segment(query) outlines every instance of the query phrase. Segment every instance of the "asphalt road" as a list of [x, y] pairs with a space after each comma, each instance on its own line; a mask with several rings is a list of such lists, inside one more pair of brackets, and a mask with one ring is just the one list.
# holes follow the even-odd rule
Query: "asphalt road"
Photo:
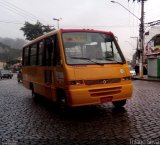
[[127, 103], [124, 108], [120, 109], [115, 109], [111, 103], [107, 103], [100, 105], [95, 106], [81, 107], [73, 110], [68, 113], [64, 114], [58, 113], [56, 108], [54, 104], [47, 100], [42, 98], [38, 99], [33, 99], [30, 91], [24, 88], [22, 84], [17, 83], [16, 76], [14, 76], [13, 79], [0, 80], [0, 144], [5, 145], [26, 145], [30, 144], [37, 145], [41, 144], [48, 145], [116, 145], [143, 144], [145, 145], [150, 144], [156, 144], [160, 145], [160, 82], [150, 82], [137, 80], [133, 81], [134, 88], [133, 97]]

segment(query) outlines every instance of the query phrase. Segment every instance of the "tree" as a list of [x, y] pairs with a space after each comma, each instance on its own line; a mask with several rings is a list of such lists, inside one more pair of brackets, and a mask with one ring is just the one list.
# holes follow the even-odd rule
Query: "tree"
[[27, 40], [32, 40], [44, 34], [45, 33], [50, 31], [54, 29], [51, 29], [49, 25], [45, 26], [41, 23], [40, 23], [38, 20], [36, 24], [32, 24], [28, 22], [25, 22], [24, 26], [19, 29], [22, 30], [24, 32], [24, 36], [25, 36]]

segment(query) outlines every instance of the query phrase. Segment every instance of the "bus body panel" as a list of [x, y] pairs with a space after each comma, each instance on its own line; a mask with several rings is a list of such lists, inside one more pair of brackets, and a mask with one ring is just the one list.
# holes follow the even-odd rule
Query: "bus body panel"
[[[98, 67], [100, 66], [95, 67], [91, 68], [93, 67], [86, 67], [82, 68], [78, 67], [80, 68], [75, 68], [75, 79], [77, 80], [81, 79], [86, 80], [92, 79], [90, 80], [99, 79], [115, 78], [123, 77], [127, 75], [127, 71], [124, 69], [123, 69], [121, 65], [119, 66], [111, 66], [107, 65], [109, 66], [102, 66]], [[122, 74], [121, 71], [124, 71]]]
[[[53, 100], [54, 102], [55, 100], [53, 96], [55, 96], [54, 91], [55, 93], [54, 88], [56, 87], [52, 87], [55, 86], [51, 83], [45, 83], [45, 79], [44, 78], [46, 69], [47, 70], [51, 70], [53, 73], [54, 71], [53, 67], [52, 69], [48, 69], [44, 67], [36, 67], [38, 68], [32, 67], [27, 67], [22, 69], [23, 73], [23, 85], [27, 88], [32, 90], [33, 89], [35, 94], [36, 93], [37, 93]], [[55, 78], [54, 75], [51, 77]], [[53, 86], [51, 87], [52, 84]], [[33, 71], [30, 71], [31, 70]]]
[[[68, 82], [76, 80], [78, 81], [82, 81], [84, 83], [75, 85], [70, 85], [66, 91], [67, 97], [69, 101], [69, 105], [72, 106], [78, 106], [94, 104], [98, 104], [103, 103], [103, 99], [109, 102], [114, 101], [123, 100], [131, 98], [132, 94], [132, 84], [130, 79], [128, 80], [124, 80], [122, 79], [129, 75], [129, 71], [127, 63], [123, 65], [119, 64], [114, 66], [113, 65], [95, 66], [72, 66], [73, 70], [74, 68], [75, 75], [72, 79], [68, 78], [67, 79]], [[67, 70], [69, 74], [69, 72], [71, 69]], [[124, 69], [123, 73], [120, 71]], [[108, 100], [106, 99], [109, 98]]]

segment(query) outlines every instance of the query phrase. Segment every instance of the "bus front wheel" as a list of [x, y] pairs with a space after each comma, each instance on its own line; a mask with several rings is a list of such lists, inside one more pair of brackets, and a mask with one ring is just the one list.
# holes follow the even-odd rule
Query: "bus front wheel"
[[64, 112], [66, 112], [68, 109], [66, 96], [65, 98], [65, 92], [62, 90], [58, 90], [57, 93], [57, 103], [59, 111]]
[[122, 107], [126, 104], [126, 100], [121, 100], [119, 101], [114, 101], [112, 102], [115, 107]]

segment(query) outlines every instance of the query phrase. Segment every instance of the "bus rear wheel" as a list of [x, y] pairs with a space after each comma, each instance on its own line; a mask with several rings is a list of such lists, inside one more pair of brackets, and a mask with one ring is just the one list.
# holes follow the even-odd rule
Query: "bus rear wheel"
[[121, 100], [119, 101], [114, 101], [112, 102], [115, 107], [122, 107], [126, 104], [126, 100]]
[[35, 98], [39, 95], [36, 93], [35, 93], [33, 84], [31, 82], [30, 86], [31, 92], [33, 98]]

